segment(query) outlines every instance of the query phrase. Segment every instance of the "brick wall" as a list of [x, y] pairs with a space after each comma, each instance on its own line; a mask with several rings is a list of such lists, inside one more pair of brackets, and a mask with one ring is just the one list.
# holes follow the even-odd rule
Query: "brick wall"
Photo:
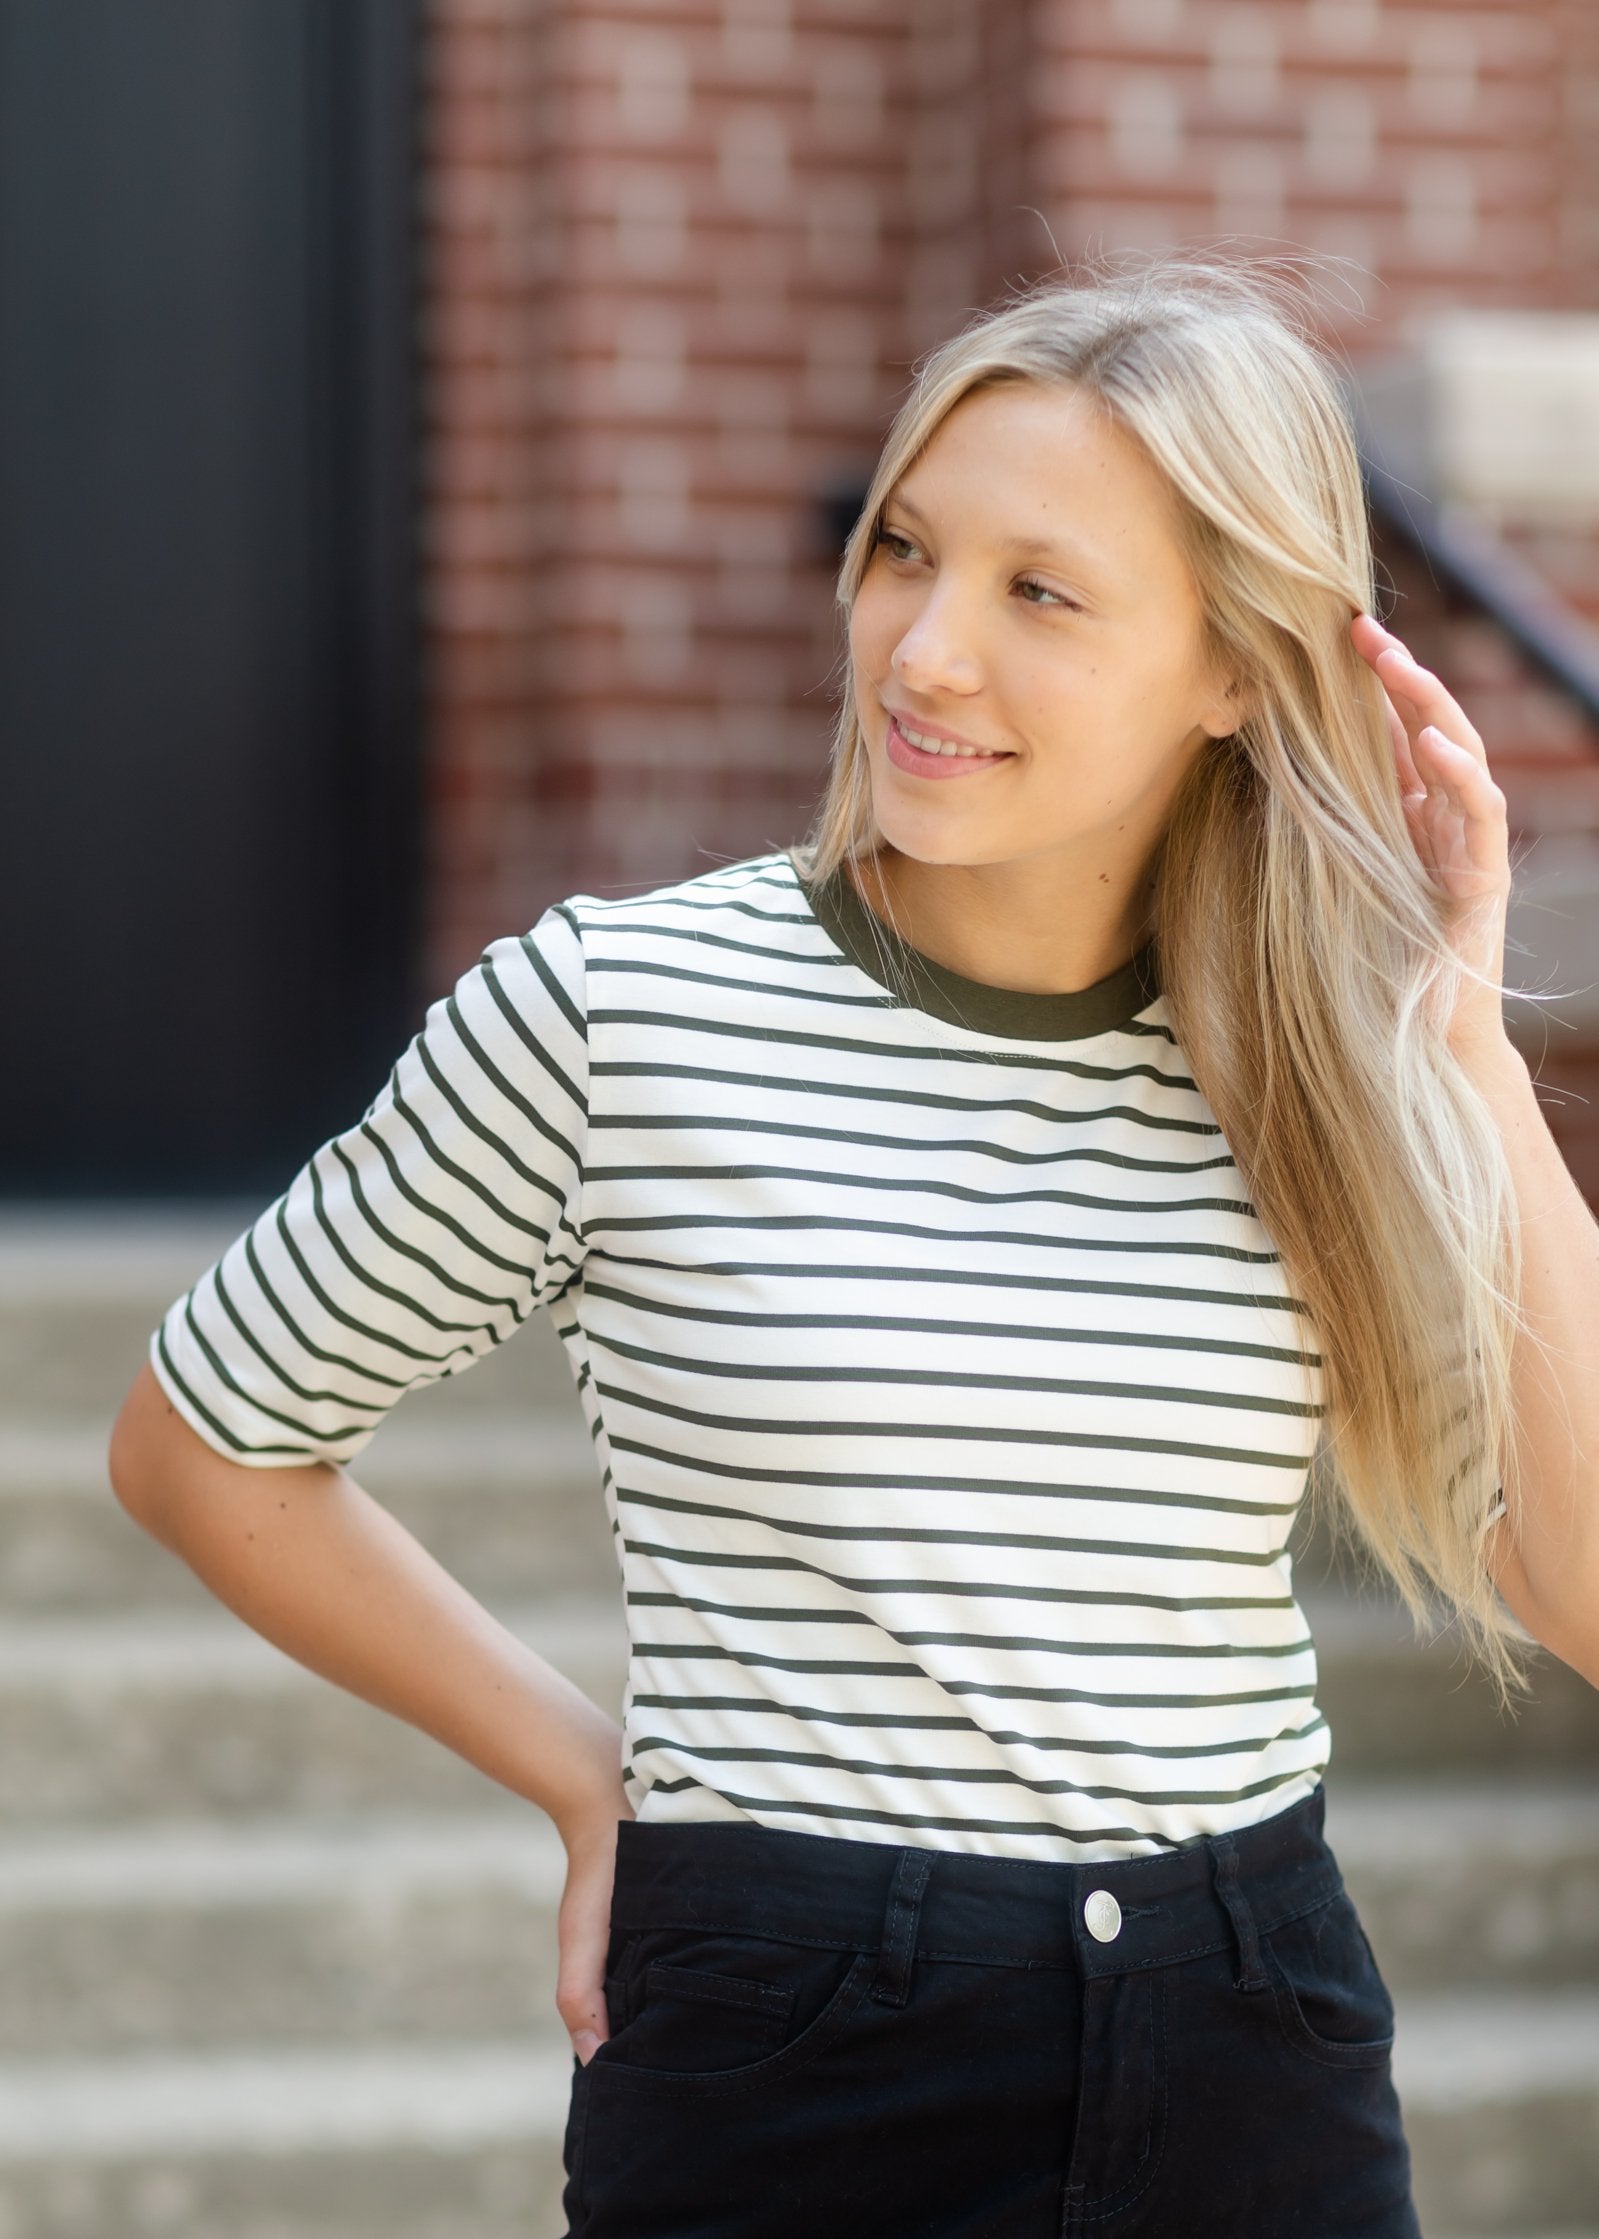
[[1256, 249], [1281, 240], [1356, 259], [1380, 284], [1352, 276], [1348, 315], [1334, 320], [1354, 347], [1378, 346], [1413, 312], [1435, 303], [1592, 304], [1599, 301], [1599, 261], [1593, 172], [1595, 37], [1587, 0], [1481, 1], [1389, 0], [1062, 0], [1041, 10], [1040, 178], [1066, 238], [1145, 242], [1229, 235]]
[[[591, 0], [431, 0], [425, 127], [426, 592], [430, 763], [430, 989], [561, 893], [637, 889], [797, 838], [823, 781], [838, 645], [821, 499], [868, 466], [913, 357], [1001, 288], [1094, 246], [1238, 236], [1335, 250], [1375, 269], [1329, 317], [1351, 351], [1385, 346], [1410, 314], [1438, 301], [1589, 305], [1599, 299], [1599, 27], [1590, 0], [1523, 0], [1518, 7], [1349, 0]], [[1525, 679], [1499, 690], [1511, 728]]]

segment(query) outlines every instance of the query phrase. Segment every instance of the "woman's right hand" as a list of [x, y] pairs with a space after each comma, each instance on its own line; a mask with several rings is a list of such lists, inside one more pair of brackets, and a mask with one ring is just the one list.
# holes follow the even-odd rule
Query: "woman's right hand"
[[618, 1823], [634, 1816], [619, 1779], [613, 1796], [562, 1829], [569, 1863], [558, 1918], [559, 1955], [556, 2004], [579, 2062], [586, 2066], [610, 2032], [604, 1989]]

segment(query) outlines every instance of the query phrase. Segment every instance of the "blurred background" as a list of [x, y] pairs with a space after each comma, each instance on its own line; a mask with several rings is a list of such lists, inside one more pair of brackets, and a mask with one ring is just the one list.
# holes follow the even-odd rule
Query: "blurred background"
[[[1391, 620], [1473, 715], [1509, 801], [1518, 862], [1508, 973], [1553, 999], [1507, 1009], [1578, 1183], [1599, 1202], [1599, 16], [1593, 0], [258, 0], [254, 0], [0, 0], [0, 1033], [10, 1053], [0, 1133], [0, 2239], [554, 2237], [568, 2059], [550, 2001], [560, 1858], [536, 1814], [417, 1735], [303, 1674], [215, 1604], [117, 1509], [104, 1485], [104, 1434], [155, 1317], [325, 1136], [358, 1115], [429, 1002], [495, 938], [571, 892], [635, 892], [798, 839], [822, 784], [837, 670], [832, 578], [840, 543], [913, 358], [1008, 286], [1095, 250], [1169, 243], [1334, 256], [1321, 301], [1360, 416]], [[1599, 1697], [1546, 1659], [1534, 1703], [1514, 1722], [1309, 1537], [1302, 1564], [1336, 1744], [1328, 1823], [1400, 2006], [1398, 2065], [1430, 2239], [1599, 2239]], [[539, 1326], [465, 1380], [406, 1402], [359, 1474], [495, 1610], [615, 1708], [622, 1664], [615, 1566], [560, 1349]]]

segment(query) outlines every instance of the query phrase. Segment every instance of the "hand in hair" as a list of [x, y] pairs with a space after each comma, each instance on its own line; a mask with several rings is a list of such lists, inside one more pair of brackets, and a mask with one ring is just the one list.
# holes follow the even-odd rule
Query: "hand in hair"
[[1437, 677], [1416, 662], [1400, 639], [1367, 614], [1353, 621], [1351, 639], [1383, 686], [1404, 812], [1419, 858], [1444, 897], [1455, 906], [1455, 948], [1469, 973], [1449, 1028], [1450, 1046], [1460, 1055], [1487, 1051], [1505, 1039], [1502, 1006], [1506, 914], [1511, 885], [1506, 797], [1490, 774], [1483, 740]]

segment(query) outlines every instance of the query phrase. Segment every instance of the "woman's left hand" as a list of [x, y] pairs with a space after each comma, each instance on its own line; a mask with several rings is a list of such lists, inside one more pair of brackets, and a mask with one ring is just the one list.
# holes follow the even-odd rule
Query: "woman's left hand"
[[1417, 664], [1401, 641], [1368, 614], [1353, 621], [1350, 637], [1383, 686], [1404, 813], [1419, 858], [1442, 894], [1455, 903], [1454, 941], [1462, 961], [1494, 984], [1466, 980], [1447, 1037], [1460, 1056], [1501, 1045], [1505, 1038], [1499, 983], [1503, 980], [1507, 905], [1511, 889], [1506, 796], [1490, 775], [1482, 739], [1437, 677]]

